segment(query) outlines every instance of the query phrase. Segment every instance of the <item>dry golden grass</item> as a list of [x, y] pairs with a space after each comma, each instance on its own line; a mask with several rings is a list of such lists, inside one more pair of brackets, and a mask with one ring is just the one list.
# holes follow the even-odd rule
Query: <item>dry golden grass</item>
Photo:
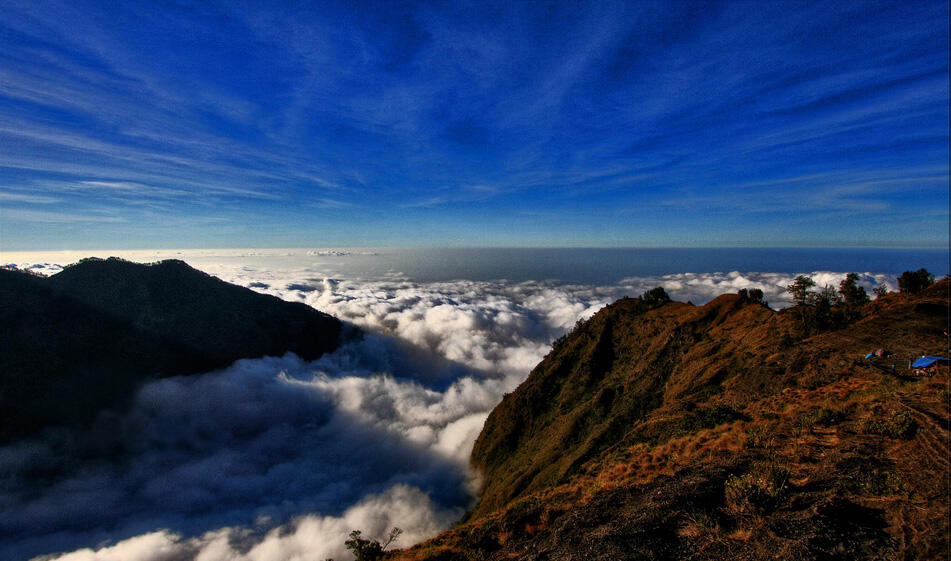
[[[686, 499], [674, 520], [676, 537], [696, 547], [697, 558], [715, 558], [718, 552], [745, 552], [744, 560], [767, 557], [811, 558], [806, 542], [775, 535], [771, 519], [778, 516], [798, 524], [808, 524], [824, 501], [843, 500], [879, 513], [895, 548], [895, 559], [933, 559], [945, 554], [949, 535], [948, 504], [951, 463], [948, 432], [951, 393], [947, 368], [932, 379], [906, 380], [854, 360], [888, 340], [897, 355], [948, 344], [919, 326], [903, 296], [875, 304], [875, 309], [896, 311], [898, 319], [870, 317], [859, 322], [860, 330], [828, 333], [777, 350], [775, 341], [789, 326], [789, 317], [753, 309], [732, 310], [727, 299], [711, 310], [671, 307], [646, 318], [668, 337], [673, 316], [710, 313], [721, 319], [733, 314], [745, 314], [743, 321], [711, 323], [710, 337], [697, 341], [678, 365], [678, 377], [665, 387], [664, 403], [634, 423], [629, 433], [570, 473], [567, 482], [524, 494], [500, 507], [393, 558], [421, 561], [425, 559], [468, 559], [465, 544], [497, 542], [499, 546], [492, 559], [515, 558], [530, 540], [564, 529], [563, 514], [604, 506], [607, 497], [644, 496], [658, 489], [670, 489], [679, 474], [711, 473], [711, 466], [720, 466], [720, 495], [697, 507]], [[775, 493], [766, 508], [730, 508], [727, 488], [730, 480], [756, 486], [756, 470], [764, 466], [781, 475], [783, 491]], [[742, 419], [699, 430], [694, 424], [686, 435], [678, 421], [693, 413], [708, 411], [723, 404], [743, 414]], [[889, 422], [897, 416], [914, 422], [917, 430], [893, 434], [869, 432], [870, 421]], [[710, 358], [718, 353], [736, 358], [738, 375]], [[697, 394], [696, 388], [715, 383], [718, 392]], [[720, 370], [729, 374], [720, 382], [709, 382]], [[905, 321], [913, 332], [903, 334], [897, 324]]]
[[590, 469], [597, 474], [574, 482], [587, 490], [586, 496], [590, 497], [591, 493], [621, 486], [647, 484], [662, 475], [672, 475], [679, 469], [690, 463], [700, 461], [715, 454], [737, 452], [745, 447], [746, 439], [742, 429], [745, 424], [742, 421], [719, 426], [713, 429], [704, 429], [696, 433], [682, 437], [654, 447], [638, 444], [628, 449], [624, 462], [602, 465]]
[[752, 530], [749, 528], [737, 528], [730, 533], [726, 536], [730, 539], [738, 541], [747, 541], [751, 538], [752, 534]]

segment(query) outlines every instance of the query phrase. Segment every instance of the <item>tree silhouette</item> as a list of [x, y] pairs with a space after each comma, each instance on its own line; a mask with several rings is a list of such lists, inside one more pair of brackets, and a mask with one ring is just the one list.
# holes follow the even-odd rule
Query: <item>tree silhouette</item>
[[743, 288], [738, 291], [738, 294], [742, 300], [757, 303], [764, 305], [768, 305], [765, 299], [763, 290], [756, 288], [749, 289]]
[[816, 285], [815, 281], [810, 277], [803, 275], [798, 275], [793, 283], [787, 286], [786, 290], [792, 297], [795, 306], [798, 308], [803, 330], [807, 332], [809, 315], [807, 307], [810, 302], [811, 289]]
[[381, 558], [385, 549], [397, 539], [402, 532], [401, 528], [393, 527], [386, 540], [382, 543], [377, 540], [370, 540], [362, 537], [362, 531], [358, 530], [353, 530], [349, 535], [350, 539], [345, 542], [346, 548], [352, 551], [355, 556], [356, 561], [374, 561]]
[[935, 277], [924, 268], [922, 268], [917, 271], [905, 271], [898, 279], [899, 288], [902, 293], [916, 294], [932, 285], [935, 281]]
[[838, 293], [842, 299], [845, 317], [849, 321], [856, 319], [860, 314], [860, 310], [870, 299], [864, 288], [857, 284], [859, 279], [858, 275], [854, 273], [848, 273], [845, 279], [840, 282]]
[[798, 275], [793, 283], [789, 285], [787, 285], [786, 290], [792, 297], [795, 305], [800, 306], [806, 305], [810, 291], [810, 289], [816, 286], [815, 281], [810, 277], [803, 275]]
[[641, 298], [644, 302], [652, 306], [663, 304], [670, 301], [670, 297], [662, 287], [656, 287], [650, 290], [649, 290], [642, 295]]

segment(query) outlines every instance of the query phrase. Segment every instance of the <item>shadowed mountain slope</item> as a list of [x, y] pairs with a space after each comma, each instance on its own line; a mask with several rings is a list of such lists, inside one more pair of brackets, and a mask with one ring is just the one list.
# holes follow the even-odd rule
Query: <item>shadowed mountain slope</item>
[[150, 266], [113, 259], [86, 259], [49, 278], [0, 269], [0, 338], [4, 346], [0, 358], [0, 441], [26, 435], [53, 425], [87, 423], [102, 409], [120, 405], [144, 381], [156, 377], [200, 373], [224, 367], [239, 359], [294, 352], [308, 361], [337, 348], [343, 326], [338, 320], [300, 303], [291, 303], [227, 283], [188, 266], [183, 261], [164, 261]]
[[[866, 305], [859, 320], [844, 328], [803, 339], [796, 309], [777, 312], [734, 295], [724, 295], [701, 307], [673, 302], [650, 305], [640, 299], [624, 299], [604, 308], [557, 343], [519, 388], [504, 398], [489, 417], [473, 449], [472, 462], [484, 476], [478, 503], [461, 524], [426, 543], [392, 554], [391, 559], [586, 560], [685, 559], [933, 559], [948, 554], [949, 395], [947, 366], [932, 378], [907, 377], [909, 358], [923, 354], [947, 354], [949, 283], [946, 279], [919, 295], [891, 294]], [[893, 354], [867, 361], [860, 358], [881, 347]]]

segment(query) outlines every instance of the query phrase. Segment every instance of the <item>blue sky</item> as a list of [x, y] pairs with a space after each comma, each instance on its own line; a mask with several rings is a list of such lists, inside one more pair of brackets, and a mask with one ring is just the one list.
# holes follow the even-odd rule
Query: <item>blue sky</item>
[[499, 2], [313, 2], [23, 2], [0, 0], [0, 250], [186, 247], [481, 246], [945, 246], [949, 243], [949, 73], [948, 2]]

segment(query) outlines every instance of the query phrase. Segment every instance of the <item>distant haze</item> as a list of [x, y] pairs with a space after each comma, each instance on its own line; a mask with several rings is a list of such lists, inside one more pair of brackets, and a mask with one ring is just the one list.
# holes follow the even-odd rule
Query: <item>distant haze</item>
[[597, 285], [614, 284], [627, 278], [659, 276], [686, 273], [727, 273], [733, 271], [787, 273], [818, 271], [876, 272], [897, 275], [906, 270], [924, 267], [939, 277], [948, 274], [949, 249], [795, 248], [418, 248], [324, 248], [312, 249], [105, 250], [44, 252], [0, 252], [0, 261], [35, 266], [40, 272], [51, 273], [44, 265], [65, 265], [89, 256], [105, 257], [118, 256], [142, 262], [173, 258], [184, 259], [197, 268], [212, 267], [212, 273], [222, 267], [258, 263], [257, 267], [309, 271], [319, 276], [381, 280], [385, 278], [403, 278], [420, 282], [463, 280], [504, 280], [518, 282], [544, 280]]

